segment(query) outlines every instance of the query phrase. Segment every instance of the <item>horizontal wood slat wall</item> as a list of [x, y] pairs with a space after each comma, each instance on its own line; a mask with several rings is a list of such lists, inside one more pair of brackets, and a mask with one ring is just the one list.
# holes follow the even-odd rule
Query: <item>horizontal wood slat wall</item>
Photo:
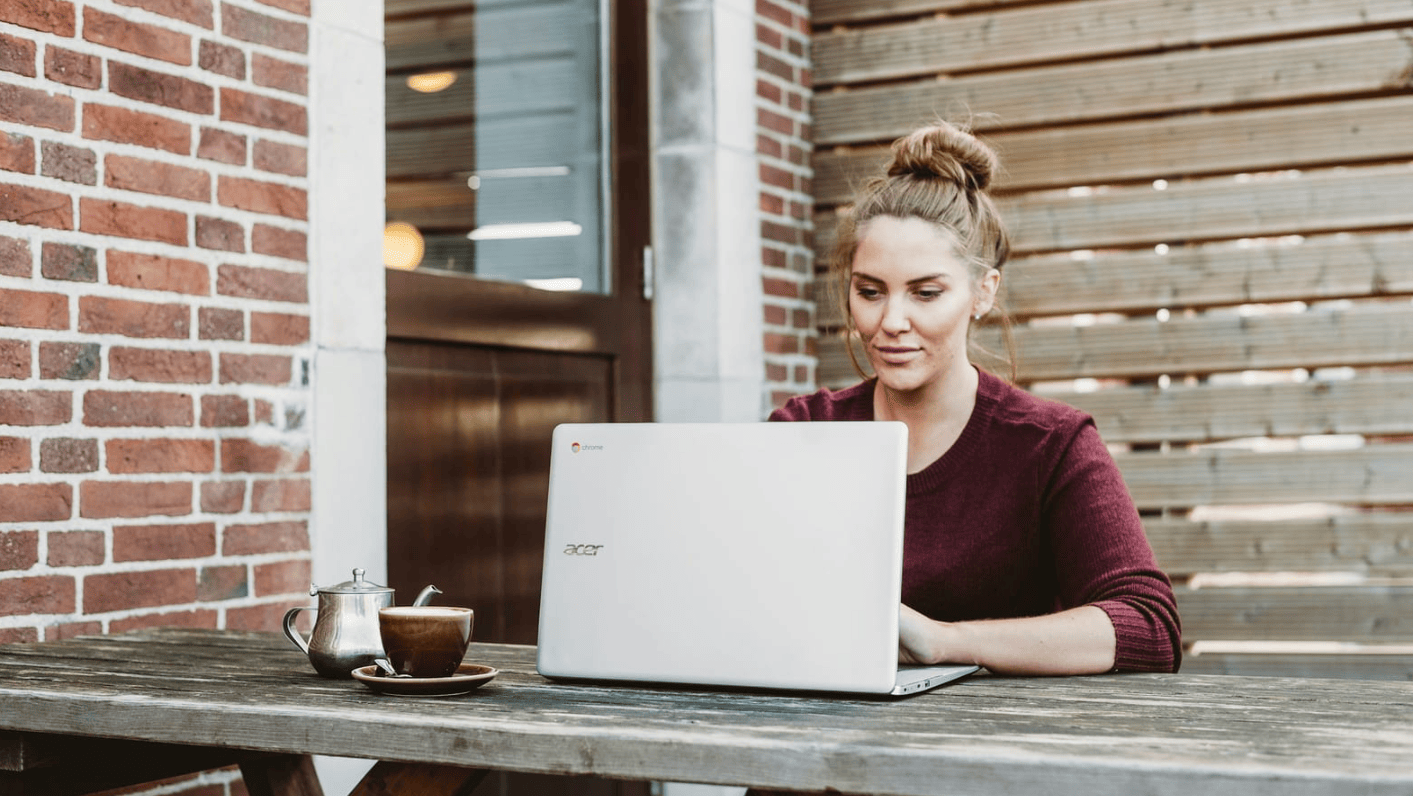
[[[1004, 285], [1019, 384], [1092, 413], [1129, 485], [1160, 563], [1176, 581], [1191, 672], [1411, 678], [1411, 531], [1414, 527], [1414, 310], [1414, 204], [1411, 6], [1397, 0], [1197, 0], [824, 0], [813, 5], [815, 224], [818, 382], [837, 388], [858, 381], [846, 351], [845, 320], [824, 279], [836, 224], [858, 186], [888, 160], [890, 141], [935, 118], [968, 122], [1001, 152], [1004, 170], [993, 184], [1014, 243]], [[1006, 350], [1001, 325], [993, 316], [973, 334], [984, 348]]]

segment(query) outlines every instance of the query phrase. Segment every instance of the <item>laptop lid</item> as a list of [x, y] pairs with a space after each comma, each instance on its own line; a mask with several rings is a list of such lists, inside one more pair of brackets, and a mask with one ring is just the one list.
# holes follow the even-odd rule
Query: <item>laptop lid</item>
[[723, 424], [565, 424], [554, 429], [538, 645], [538, 669], [544, 676], [787, 689], [891, 693], [895, 686], [907, 447], [906, 425], [889, 422]]

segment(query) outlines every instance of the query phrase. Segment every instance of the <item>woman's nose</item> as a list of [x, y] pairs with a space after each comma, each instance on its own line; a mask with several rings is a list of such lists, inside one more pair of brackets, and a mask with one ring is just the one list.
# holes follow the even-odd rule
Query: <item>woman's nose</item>
[[890, 298], [885, 303], [881, 326], [887, 333], [896, 334], [909, 330], [910, 323], [904, 302], [896, 298]]

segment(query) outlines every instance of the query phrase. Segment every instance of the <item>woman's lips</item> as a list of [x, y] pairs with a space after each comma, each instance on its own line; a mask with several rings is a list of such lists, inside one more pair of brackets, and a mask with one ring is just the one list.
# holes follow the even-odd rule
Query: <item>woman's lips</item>
[[906, 362], [921, 350], [913, 347], [885, 346], [876, 346], [875, 349], [879, 354], [883, 361], [890, 364], [902, 364]]

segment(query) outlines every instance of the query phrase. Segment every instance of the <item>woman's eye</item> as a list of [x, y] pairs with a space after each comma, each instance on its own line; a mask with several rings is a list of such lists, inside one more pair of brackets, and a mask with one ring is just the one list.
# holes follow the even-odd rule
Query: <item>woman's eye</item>
[[856, 287], [856, 294], [862, 298], [867, 299], [874, 299], [880, 296], [880, 291], [874, 288], [865, 286]]
[[915, 294], [921, 299], [927, 301], [933, 300], [939, 298], [942, 294], [943, 291], [933, 288], [919, 289]]

